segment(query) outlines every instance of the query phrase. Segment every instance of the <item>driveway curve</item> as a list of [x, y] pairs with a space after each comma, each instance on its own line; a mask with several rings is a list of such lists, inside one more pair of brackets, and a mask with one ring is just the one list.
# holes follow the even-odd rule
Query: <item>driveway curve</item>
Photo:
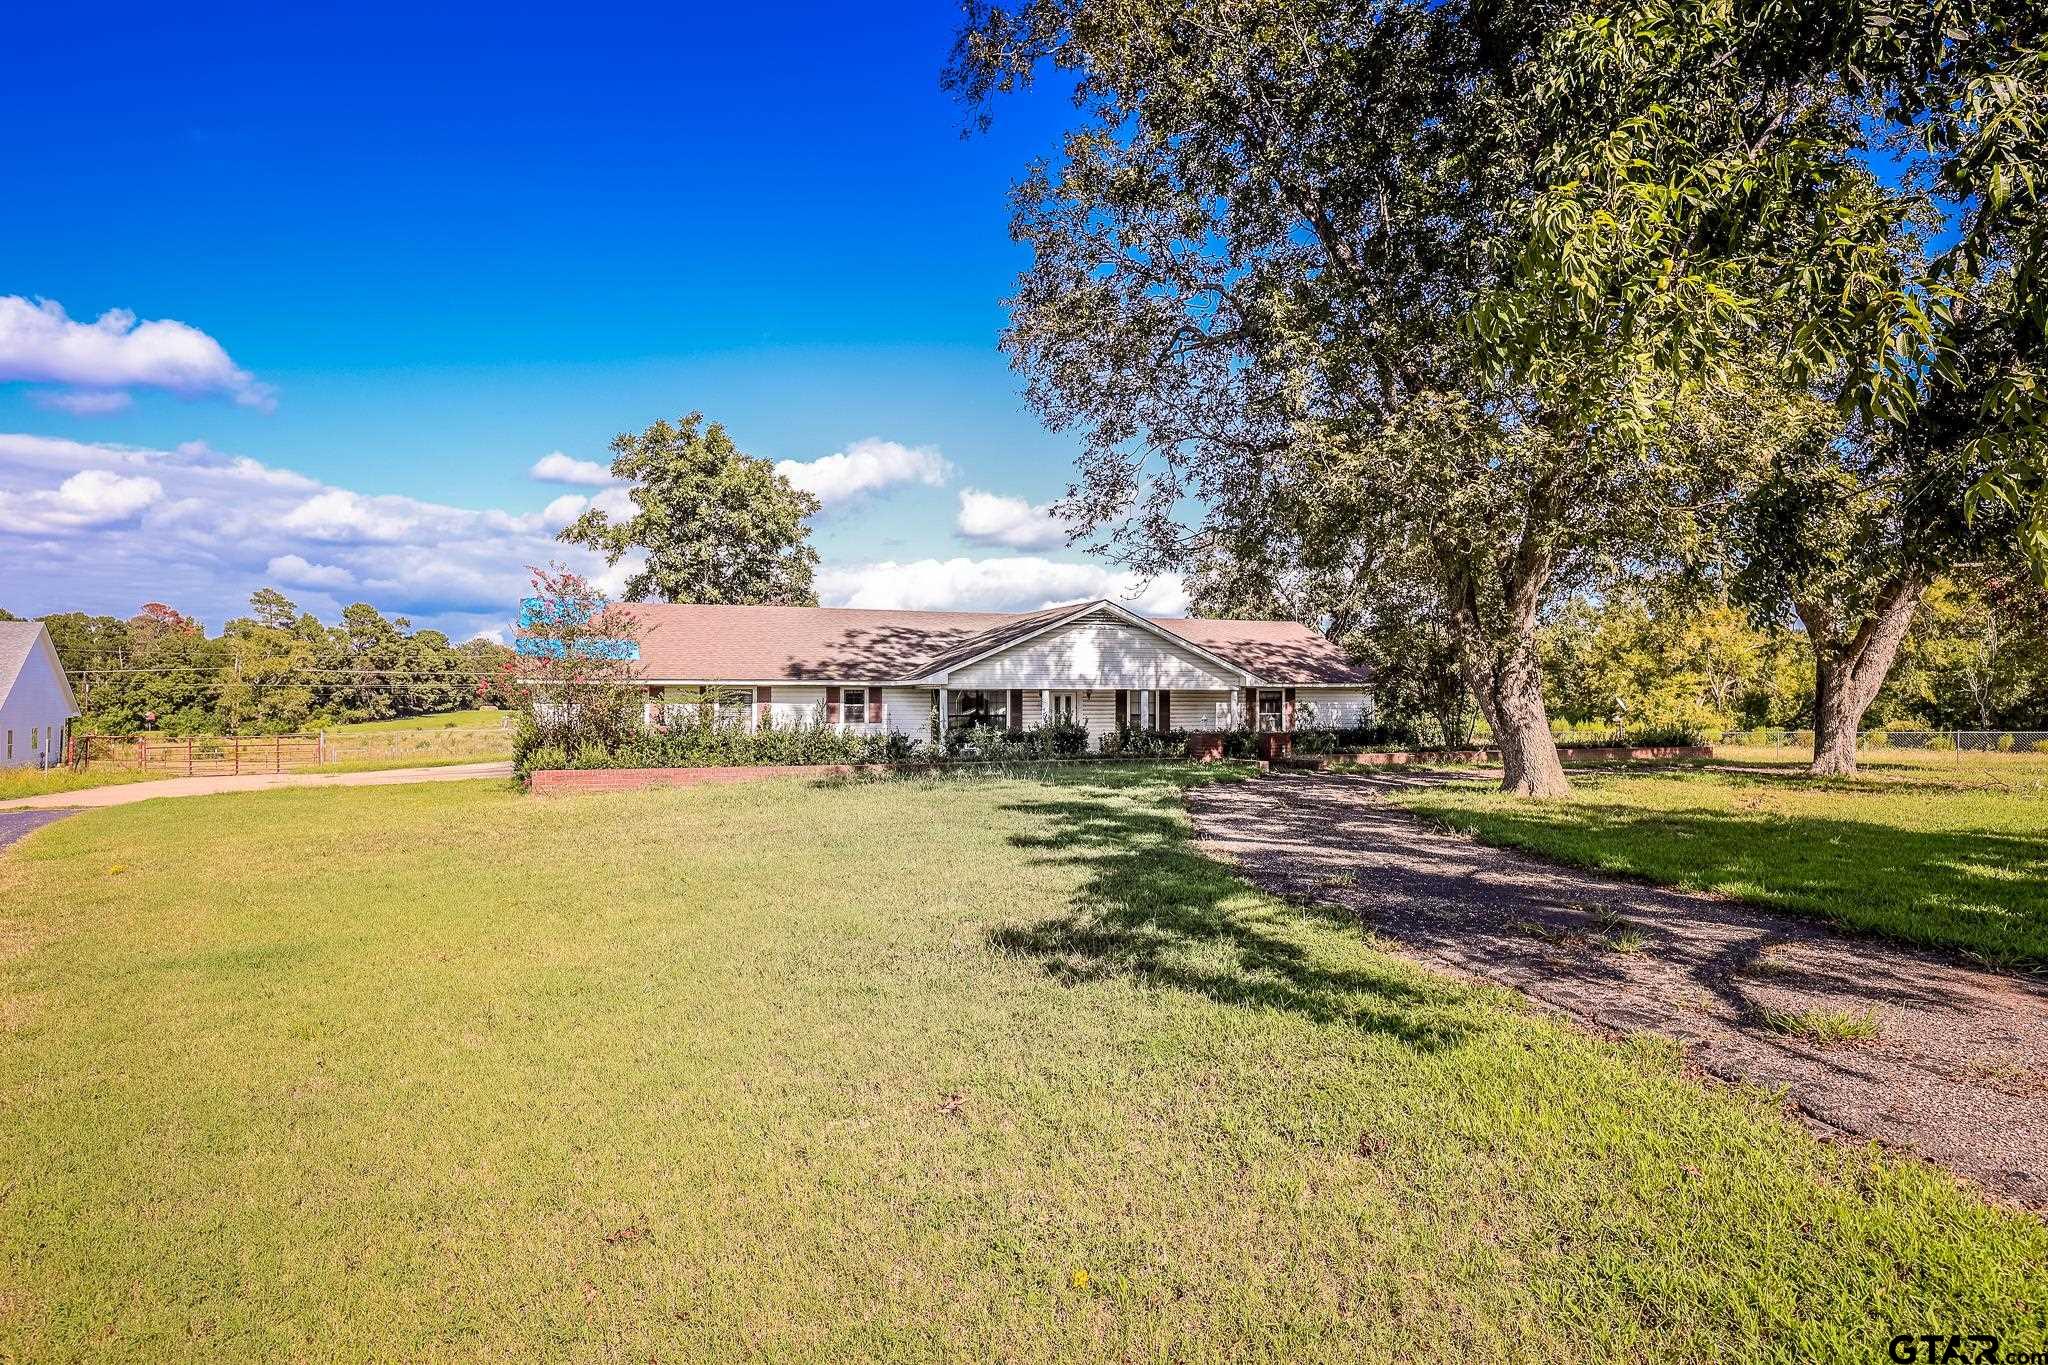
[[0, 811], [77, 809], [124, 805], [139, 801], [296, 787], [343, 786], [369, 786], [511, 777], [512, 765], [507, 761], [429, 767], [388, 769], [341, 773], [296, 773], [177, 778], [131, 783], [1, 801]]
[[[1340, 907], [1399, 953], [1471, 978], [1505, 985], [1589, 1025], [1622, 1034], [1649, 1031], [1681, 1042], [1690, 1062], [1724, 1079], [1782, 1089], [1804, 1118], [1828, 1135], [1875, 1140], [1917, 1153], [2023, 1206], [2048, 1211], [2048, 988], [2029, 978], [1970, 969], [1935, 954], [1833, 932], [1826, 925], [1740, 903], [1637, 884], [1482, 845], [1412, 816], [1377, 795], [1385, 776], [1289, 776], [1196, 788], [1188, 797], [1200, 847], [1237, 864], [1251, 881], [1284, 897]], [[1823, 1044], [1783, 1033], [1768, 1021], [1810, 1009], [1868, 1013], [1879, 1024], [1876, 1038]]]

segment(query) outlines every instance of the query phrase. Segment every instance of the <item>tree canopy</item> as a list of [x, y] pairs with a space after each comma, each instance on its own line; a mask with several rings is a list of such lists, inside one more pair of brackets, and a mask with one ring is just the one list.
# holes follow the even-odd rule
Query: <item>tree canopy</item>
[[594, 506], [558, 534], [561, 541], [597, 550], [613, 565], [635, 550], [645, 552], [645, 564], [625, 582], [625, 599], [718, 604], [816, 604], [813, 577], [818, 557], [808, 543], [808, 519], [820, 509], [819, 500], [778, 474], [771, 462], [741, 453], [720, 423], [703, 424], [702, 413], [692, 412], [674, 424], [659, 419], [641, 433], [622, 433], [612, 441], [612, 475], [629, 483], [634, 514], [616, 519]]

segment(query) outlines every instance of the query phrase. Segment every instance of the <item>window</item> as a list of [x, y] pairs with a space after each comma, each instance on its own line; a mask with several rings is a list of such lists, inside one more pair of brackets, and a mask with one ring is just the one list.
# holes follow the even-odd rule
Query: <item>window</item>
[[1075, 723], [1078, 718], [1076, 694], [1070, 692], [1060, 692], [1052, 694], [1051, 719], [1054, 723], [1065, 724]]
[[6, 757], [11, 760], [14, 755], [14, 733], [12, 729], [6, 730]]
[[949, 724], [952, 729], [980, 728], [1007, 729], [1007, 691], [962, 691], [949, 694], [948, 706]]
[[841, 712], [842, 722], [849, 724], [865, 724], [867, 719], [868, 695], [867, 689], [861, 688], [842, 688]]
[[1257, 729], [1264, 731], [1277, 731], [1283, 729], [1283, 693], [1279, 690], [1260, 690], [1257, 700]]

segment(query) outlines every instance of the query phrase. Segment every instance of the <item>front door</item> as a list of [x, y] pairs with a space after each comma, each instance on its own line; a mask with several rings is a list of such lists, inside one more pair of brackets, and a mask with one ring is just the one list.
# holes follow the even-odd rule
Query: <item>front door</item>
[[1065, 724], [1075, 723], [1079, 718], [1078, 693], [1070, 691], [1051, 693], [1051, 703], [1050, 718], [1054, 723]]

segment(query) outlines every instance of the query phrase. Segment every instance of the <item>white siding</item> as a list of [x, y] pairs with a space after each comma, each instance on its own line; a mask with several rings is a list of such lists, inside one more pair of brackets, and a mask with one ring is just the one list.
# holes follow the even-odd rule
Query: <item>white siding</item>
[[774, 727], [787, 729], [807, 725], [822, 724], [824, 720], [825, 690], [823, 686], [787, 686], [777, 685], [771, 688], [770, 719]]
[[1174, 689], [1170, 695], [1170, 719], [1172, 727], [1179, 730], [1225, 730], [1237, 728], [1242, 723], [1238, 714], [1241, 691]]
[[1211, 688], [1231, 685], [1236, 678], [1218, 666], [1207, 662], [1188, 648], [1104, 614], [1096, 614], [1049, 635], [1031, 640], [950, 674], [949, 685], [958, 688], [1047, 686], [1071, 688]]
[[931, 735], [933, 690], [921, 688], [883, 688], [882, 693], [884, 708], [884, 729], [919, 740], [928, 739]]
[[32, 642], [12, 683], [0, 698], [0, 767], [49, 766], [63, 762], [63, 730], [74, 711], [67, 702], [59, 663], [45, 634]]
[[1341, 728], [1370, 724], [1373, 712], [1370, 696], [1367, 690], [1356, 688], [1299, 687], [1296, 693], [1297, 707], [1312, 705], [1315, 709], [1313, 722], [1302, 719], [1298, 710], [1297, 725], [1312, 725], [1318, 728]]

